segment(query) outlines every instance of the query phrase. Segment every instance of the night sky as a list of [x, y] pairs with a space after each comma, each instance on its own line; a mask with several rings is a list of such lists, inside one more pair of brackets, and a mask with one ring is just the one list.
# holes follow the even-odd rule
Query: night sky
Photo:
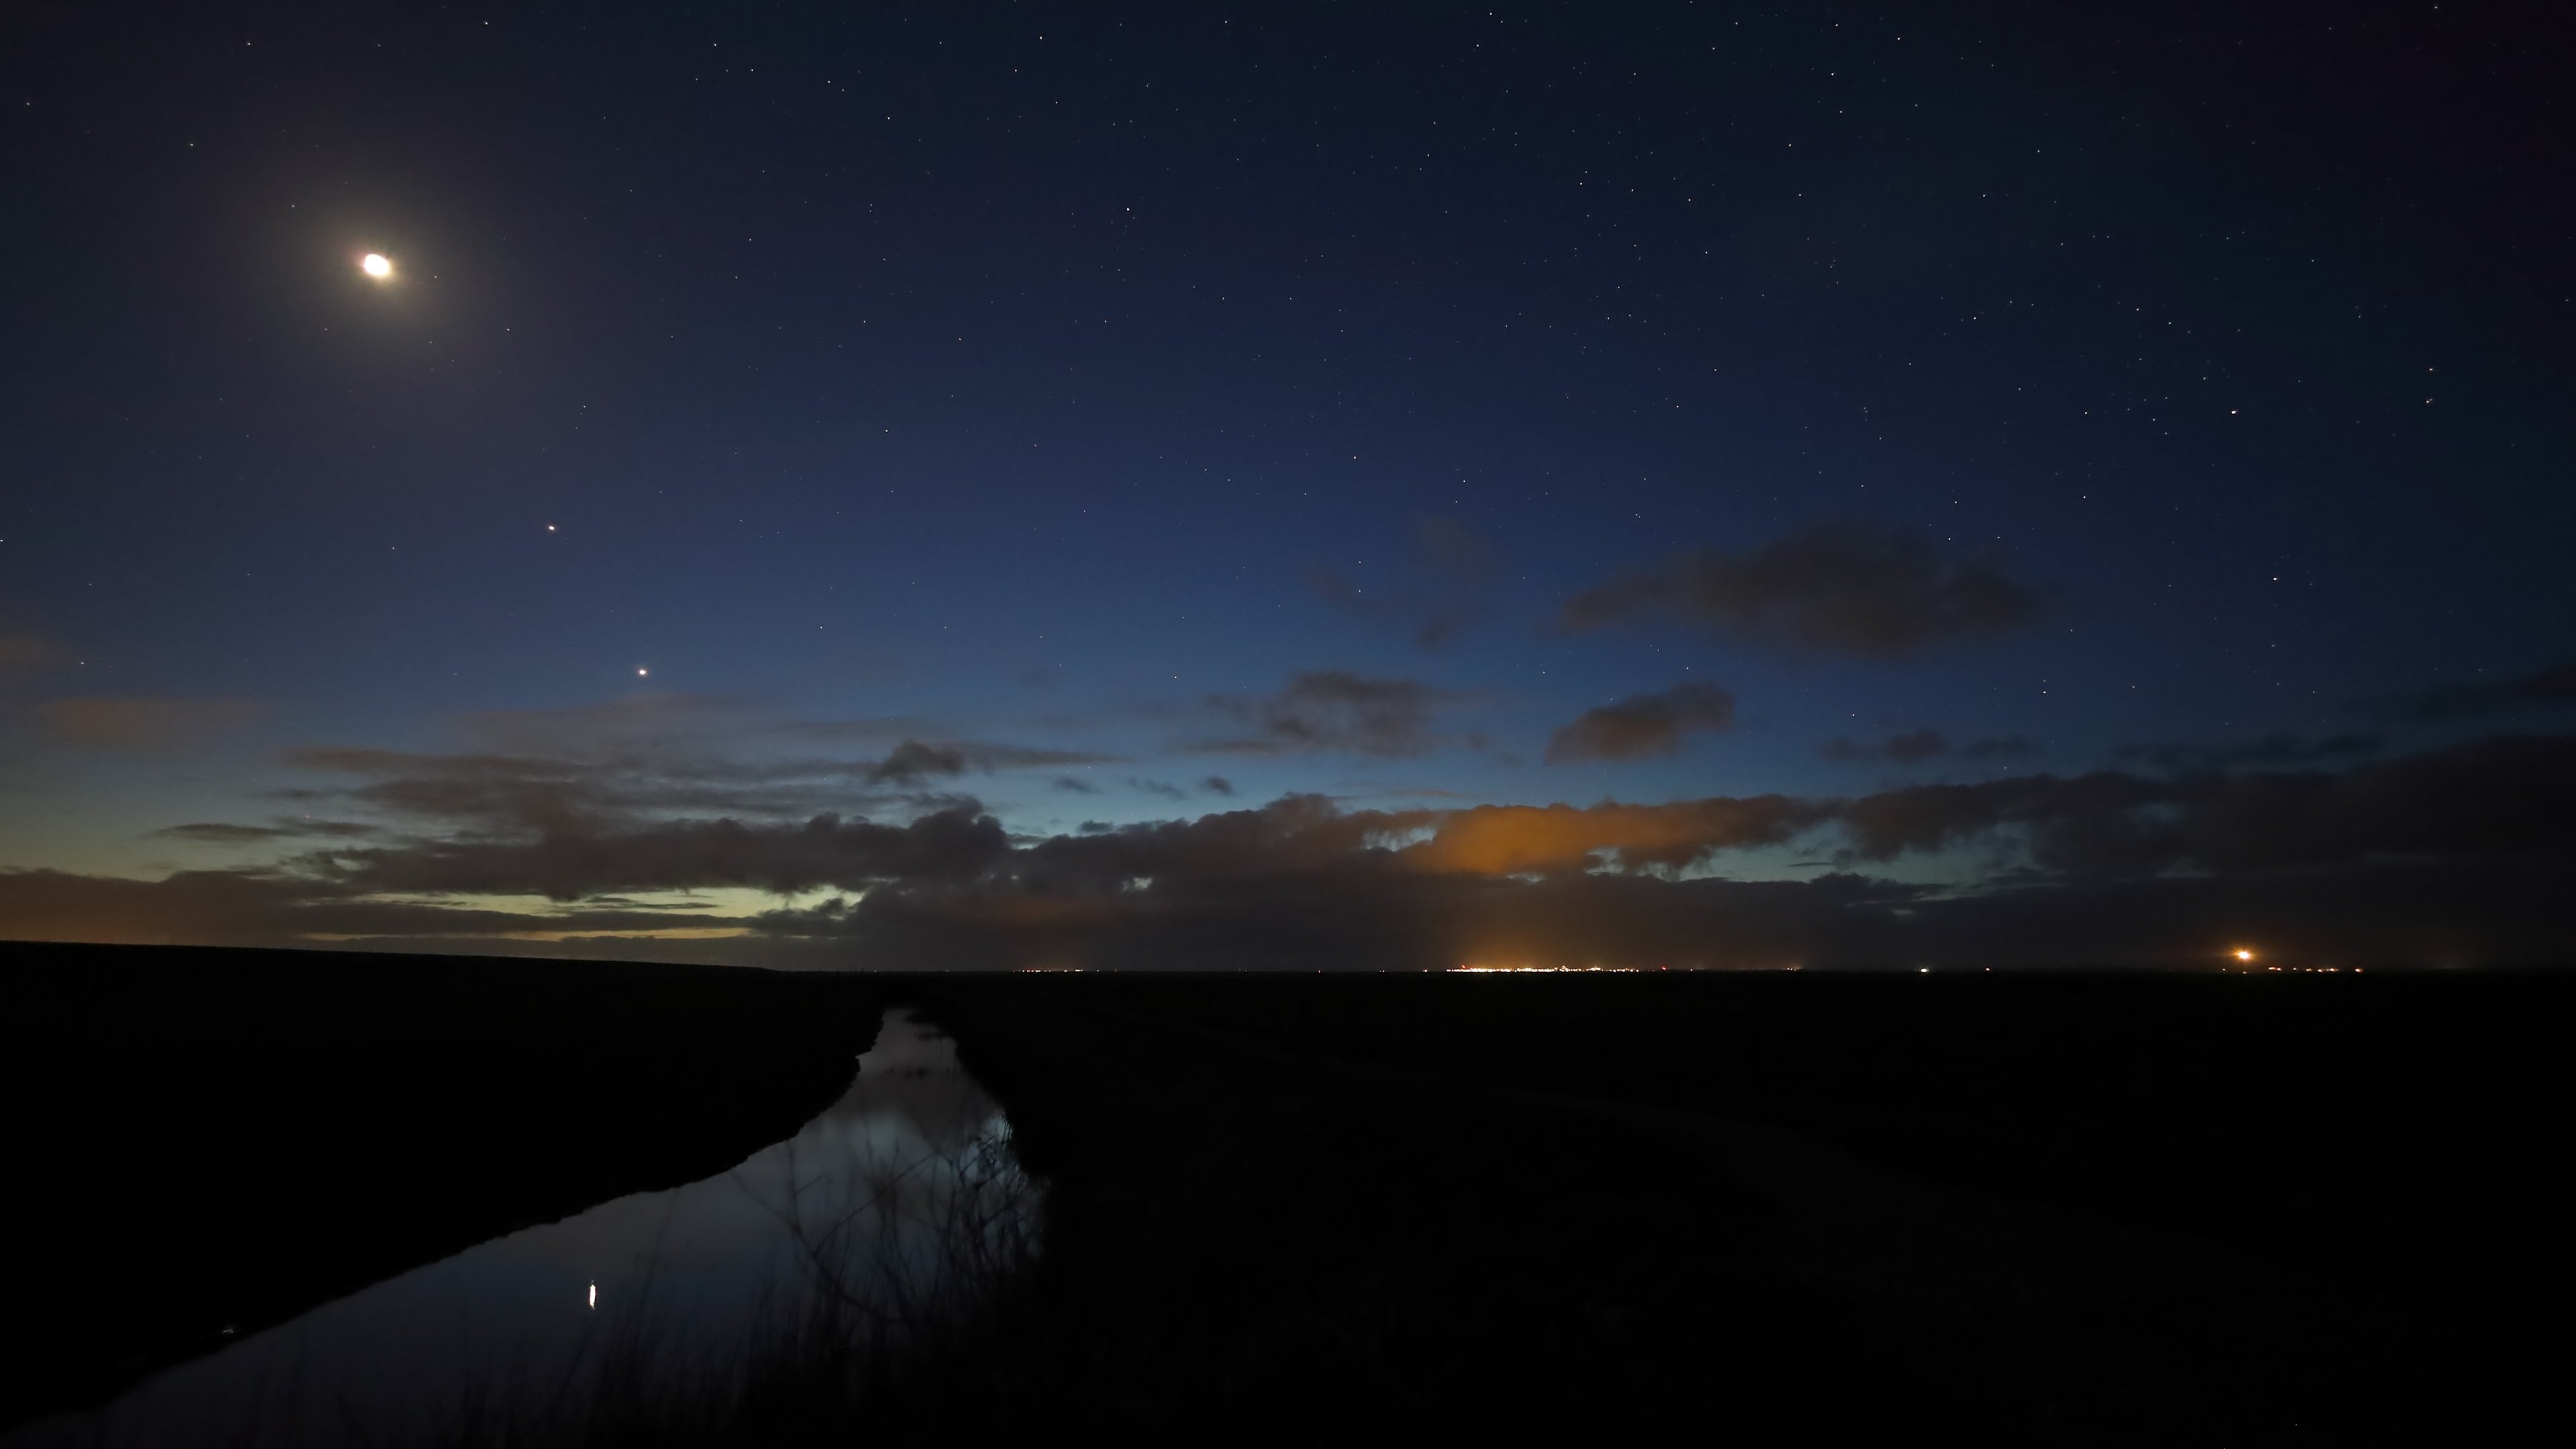
[[2163, 965], [2485, 965], [2566, 960], [2576, 804], [2576, 228], [2571, 29], [2546, 6], [2184, 6], [1506, 6], [334, 7], [239, 16], [43, 6], [0, 23], [0, 936], [554, 952], [810, 966]]

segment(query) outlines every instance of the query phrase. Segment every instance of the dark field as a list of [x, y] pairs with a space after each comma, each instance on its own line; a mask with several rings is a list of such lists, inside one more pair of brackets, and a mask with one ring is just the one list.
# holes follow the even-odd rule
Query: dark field
[[840, 1087], [887, 1000], [914, 1001], [955, 1034], [967, 1065], [1010, 1113], [1021, 1158], [1049, 1184], [1043, 1257], [971, 1330], [928, 1344], [854, 1393], [700, 1435], [749, 1443], [846, 1436], [954, 1442], [1067, 1430], [1304, 1442], [1403, 1428], [1455, 1439], [1667, 1429], [1744, 1443], [2500, 1444], [2557, 1442], [2567, 1419], [2570, 1184], [2562, 1168], [2576, 981], [2554, 976], [802, 976], [533, 962], [18, 947], [8, 969], [14, 1301], [21, 1319], [58, 1326], [8, 1380], [13, 1415], [98, 1396], [149, 1365], [491, 1235], [628, 1191], [709, 1174], [789, 1131]]

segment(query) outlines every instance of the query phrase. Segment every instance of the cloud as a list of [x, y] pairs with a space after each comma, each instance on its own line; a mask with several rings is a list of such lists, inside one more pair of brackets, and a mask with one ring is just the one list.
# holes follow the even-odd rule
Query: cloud
[[294, 837], [298, 832], [284, 828], [209, 822], [184, 824], [161, 828], [151, 833], [157, 836], [210, 844], [240, 844], [261, 843]]
[[1944, 562], [1927, 534], [1854, 522], [1832, 521], [1737, 555], [1707, 547], [1682, 554], [1653, 570], [1623, 576], [1573, 597], [1561, 613], [1562, 626], [1579, 633], [1649, 614], [1666, 614], [1719, 635], [1790, 650], [1886, 660], [1906, 658], [1929, 649], [2003, 634], [2035, 623], [2043, 613], [2038, 593], [2006, 575], [1997, 559], [1982, 556]]
[[1892, 736], [1880, 744], [1861, 744], [1843, 737], [1832, 738], [1818, 748], [1819, 757], [1832, 761], [1849, 762], [1881, 759], [1897, 763], [1916, 763], [1945, 754], [1950, 747], [1945, 737], [1936, 730], [1926, 728]]
[[382, 834], [379, 827], [360, 822], [290, 819], [280, 819], [271, 825], [263, 826], [213, 822], [184, 824], [153, 830], [152, 835], [200, 843], [232, 845], [270, 843], [301, 838], [358, 839]]
[[935, 775], [956, 775], [970, 769], [987, 772], [1025, 768], [1057, 768], [1124, 762], [1125, 757], [1094, 752], [1028, 747], [985, 741], [964, 740], [929, 743], [905, 737], [872, 771], [872, 779], [880, 782], [890, 780], [910, 783]]
[[2426, 724], [2487, 717], [2514, 712], [2576, 704], [2576, 664], [2560, 664], [2493, 681], [2440, 685], [2378, 698], [2364, 704], [2369, 713], [2392, 722]]
[[1927, 727], [1893, 735], [1876, 744], [1856, 742], [1843, 736], [1829, 739], [1818, 747], [1819, 758], [1839, 762], [1885, 761], [1898, 764], [1915, 764], [1954, 753], [1969, 760], [1982, 761], [2023, 756], [2036, 752], [2036, 746], [2022, 736], [1981, 738], [1955, 747], [1941, 731]]
[[1855, 858], [1879, 862], [2009, 832], [2041, 870], [2076, 875], [2133, 875], [2180, 871], [2237, 872], [2354, 864], [2370, 858], [2463, 859], [2505, 855], [2544, 860], [2576, 855], [2576, 835], [2564, 827], [2576, 806], [2576, 736], [2494, 738], [2347, 770], [2144, 776], [2117, 771], [1893, 790], [1851, 801], [1839, 812]]
[[0, 629], [0, 671], [38, 668], [55, 662], [62, 657], [62, 650], [47, 638], [25, 631]]
[[821, 813], [800, 824], [749, 824], [731, 819], [666, 821], [628, 828], [559, 830], [519, 840], [456, 838], [318, 851], [293, 862], [300, 870], [353, 893], [536, 894], [564, 902], [607, 893], [735, 886], [789, 894], [825, 887], [859, 890], [891, 880], [969, 878], [1009, 852], [1009, 842], [998, 821], [975, 806], [960, 804], [897, 826]]
[[122, 749], [158, 749], [193, 743], [252, 724], [266, 712], [260, 701], [229, 697], [188, 697], [184, 698], [71, 698], [52, 701], [43, 708], [47, 724], [57, 738], [76, 745]]
[[[0, 936], [23, 939], [295, 945], [353, 936], [378, 947], [929, 969], [1079, 965], [1099, 969], [1435, 969], [1464, 962], [1702, 966], [2207, 966], [2223, 948], [2251, 941], [2272, 960], [2378, 966], [2556, 964], [2576, 945], [2562, 908], [2565, 869], [2514, 861], [2367, 861], [2329, 871], [2064, 882], [1957, 895], [1841, 871], [1798, 882], [1569, 873], [1535, 879], [1411, 871], [1366, 853], [1307, 868], [1160, 877], [1146, 887], [1072, 891], [1011, 879], [910, 886], [741, 918], [597, 904], [539, 915], [355, 897], [315, 883], [252, 872], [186, 872], [150, 882], [45, 871], [0, 871]], [[707, 932], [713, 939], [666, 942], [608, 932]]]
[[1552, 734], [1543, 758], [1551, 765], [1596, 761], [1623, 761], [1671, 756], [1679, 753], [1687, 733], [1722, 731], [1733, 727], [1735, 702], [1727, 691], [1701, 682], [1686, 682], [1659, 693], [1638, 694], [1588, 711]]
[[2385, 739], [2378, 734], [2346, 733], [2315, 737], [2278, 733], [2229, 745], [2165, 744], [2125, 746], [2116, 752], [2119, 758], [2133, 760], [2154, 768], [2179, 771], [2223, 771], [2249, 766], [2285, 766], [2323, 762], [2376, 753], [2384, 747]]
[[965, 742], [936, 744], [905, 738], [880, 758], [744, 757], [725, 752], [720, 742], [682, 737], [669, 739], [560, 740], [560, 753], [534, 754], [408, 752], [346, 747], [304, 748], [288, 753], [289, 765], [361, 779], [355, 786], [282, 792], [287, 798], [350, 802], [406, 817], [493, 830], [583, 830], [605, 822], [636, 822], [678, 813], [781, 818], [809, 817], [820, 807], [852, 811], [939, 803], [924, 790], [935, 781], [954, 780], [986, 759], [1020, 765], [1099, 763], [1112, 757]]
[[655, 693], [634, 694], [587, 704], [543, 710], [475, 711], [456, 717], [455, 726], [464, 737], [491, 751], [528, 753], [669, 744], [722, 732], [742, 732], [754, 724], [750, 702], [738, 696]]
[[882, 760], [867, 770], [865, 777], [872, 784], [891, 782], [906, 784], [914, 784], [933, 776], [962, 774], [968, 765], [963, 751], [950, 747], [928, 746], [906, 738]]
[[1782, 843], [1831, 817], [1831, 805], [1768, 794], [1749, 798], [1722, 797], [1660, 805], [1624, 805], [1612, 801], [1588, 807], [1480, 806], [1443, 815], [1429, 839], [1404, 848], [1400, 858], [1418, 869], [1493, 875], [1581, 870], [1602, 862], [1623, 870], [1686, 867], [1719, 850]]
[[1451, 515], [1418, 515], [1414, 521], [1416, 563], [1404, 581], [1372, 593], [1337, 568], [1317, 564], [1308, 570], [1309, 587], [1337, 610], [1375, 626], [1406, 631], [1421, 648], [1437, 650], [1452, 642], [1483, 613], [1485, 599], [1499, 568], [1495, 545]]
[[642, 696], [562, 710], [464, 715], [454, 726], [469, 748], [445, 752], [309, 746], [287, 754], [292, 767], [353, 778], [357, 784], [276, 792], [284, 798], [357, 804], [420, 823], [494, 831], [587, 829], [606, 823], [634, 823], [681, 813], [795, 819], [826, 810], [851, 811], [930, 802], [927, 786], [957, 777], [983, 760], [1024, 761], [1007, 747], [900, 736], [873, 735], [869, 743], [894, 740], [881, 756], [846, 757], [824, 752], [781, 753], [780, 739], [806, 740], [762, 722], [738, 701], [718, 697]]
[[[619, 906], [535, 914], [444, 904], [364, 899], [331, 882], [266, 870], [186, 871], [151, 881], [55, 871], [0, 869], [0, 938], [152, 944], [306, 945], [340, 939], [409, 941], [442, 949], [507, 949], [525, 955], [532, 938], [578, 937], [612, 933], [742, 930], [740, 918]], [[643, 943], [621, 936], [587, 953], [635, 956]]]
[[[2117, 771], [1892, 788], [1852, 797], [1720, 796], [1663, 802], [1361, 809], [1311, 794], [1185, 819], [1017, 838], [972, 801], [946, 801], [903, 818], [642, 816], [577, 808], [410, 817], [410, 830], [333, 836], [365, 822], [173, 826], [171, 838], [286, 845], [289, 826], [321, 838], [265, 865], [136, 881], [41, 871], [0, 872], [0, 936], [273, 943], [353, 936], [391, 942], [543, 941], [551, 949], [638, 952], [634, 931], [682, 929], [708, 936], [702, 957], [774, 961], [779, 950], [882, 965], [1428, 966], [1477, 959], [1726, 965], [1948, 962], [2189, 964], [2241, 939], [2363, 963], [2563, 961], [2576, 939], [2561, 903], [2576, 882], [2576, 735], [2496, 737], [2389, 759], [2268, 769]], [[748, 919], [641, 904], [633, 896], [719, 887], [779, 892], [779, 908]], [[449, 757], [450, 776], [388, 752], [394, 779], [475, 786], [529, 776], [521, 757]], [[1718, 870], [1784, 848], [1833, 865], [1812, 880], [1727, 880]], [[1943, 859], [1939, 889], [1875, 877], [1885, 864], [1924, 855]], [[536, 913], [498, 907], [533, 895], [563, 903]], [[800, 906], [791, 898], [827, 889], [838, 899]]]
[[1407, 678], [1368, 678], [1341, 669], [1297, 673], [1278, 693], [1262, 696], [1209, 695], [1204, 702], [1208, 708], [1235, 717], [1258, 731], [1251, 737], [1204, 742], [1195, 747], [1205, 752], [1263, 756], [1336, 751], [1390, 758], [1426, 755], [1445, 741], [1431, 728], [1432, 711], [1466, 696]]
[[786, 722], [772, 727], [778, 735], [814, 742], [835, 743], [879, 743], [934, 732], [931, 722], [921, 716], [891, 716], [870, 718]]
[[1126, 763], [1126, 756], [1096, 752], [1022, 746], [988, 741], [962, 740], [943, 742], [943, 748], [955, 750], [971, 768], [983, 771], [1066, 767]]
[[[878, 743], [897, 740], [893, 753], [904, 753], [908, 746], [923, 761], [956, 759], [961, 769], [988, 770], [1059, 768], [1127, 762], [1124, 756], [1085, 751], [1025, 746], [995, 741], [944, 737], [921, 717], [904, 716], [875, 719], [793, 722], [773, 727], [772, 734], [813, 743]], [[940, 767], [926, 773], [957, 773]], [[917, 753], [932, 750], [936, 757]]]
[[1087, 794], [1096, 794], [1099, 788], [1093, 783], [1079, 777], [1065, 776], [1056, 778], [1052, 783], [1053, 788], [1061, 792]]
[[1204, 778], [1200, 783], [1200, 788], [1207, 793], [1225, 797], [1233, 797], [1237, 792], [1232, 783], [1225, 776], [1211, 775]]
[[2037, 753], [2040, 747], [2024, 736], [2012, 735], [1983, 738], [1972, 741], [1961, 749], [1961, 754], [1972, 760], [1986, 760], [2022, 757]]
[[[2576, 812], [2576, 735], [2494, 738], [2352, 768], [2143, 774], [2118, 770], [1888, 789], [1850, 799], [1726, 795], [1667, 803], [1343, 810], [1315, 795], [1117, 834], [1131, 854], [1093, 872], [1104, 879], [1203, 871], [1211, 860], [1246, 856], [1250, 842], [1331, 842], [1329, 854], [1369, 848], [1410, 869], [1502, 875], [1581, 869], [1677, 869], [1732, 848], [1782, 844], [1813, 831], [1834, 831], [1849, 860], [1875, 862], [1972, 846], [2018, 851], [2030, 869], [2073, 875], [2269, 869], [2353, 862], [2368, 856], [2462, 858], [2506, 849], [2536, 858], [2576, 854], [2565, 819]], [[532, 778], [523, 762], [457, 758], [452, 780], [424, 773], [419, 757], [397, 756], [405, 788], [461, 790], [464, 802], [437, 799], [451, 834], [315, 853], [306, 868], [380, 889], [587, 892], [778, 882], [778, 890], [956, 873], [955, 857], [935, 854], [921, 840], [972, 841], [985, 850], [1001, 833], [972, 801], [942, 801], [909, 827], [847, 820], [827, 812], [799, 822], [643, 818], [588, 806], [577, 790], [551, 809], [469, 798], [490, 785], [480, 769], [522, 790]], [[1106, 848], [1088, 839], [1074, 855], [1060, 838], [985, 862], [1006, 874], [1024, 860], [1058, 873]], [[1135, 856], [1145, 839], [1190, 842], [1169, 861]], [[1130, 785], [1178, 800], [1180, 788], [1138, 779]]]
[[2554, 876], [2527, 868], [2381, 862], [2278, 878], [2153, 878], [1951, 895], [1844, 872], [1802, 881], [1675, 880], [1624, 874], [1561, 874], [1535, 880], [1354, 870], [1155, 883], [1148, 889], [1070, 899], [973, 888], [878, 893], [831, 914], [782, 908], [761, 918], [761, 929], [787, 939], [836, 941], [853, 958], [923, 968], [1259, 969], [1426, 970], [1467, 962], [1695, 967], [2209, 967], [2229, 946], [2255, 941], [2272, 961], [2384, 966], [2536, 964], [2560, 960], [2575, 937], [2547, 900]]
[[354, 803], [425, 824], [490, 832], [580, 830], [605, 822], [640, 820], [679, 811], [784, 817], [813, 810], [818, 799], [886, 798], [868, 787], [883, 765], [878, 761], [743, 761], [691, 751], [614, 751], [594, 756], [562, 755], [447, 754], [338, 747], [291, 750], [286, 762], [298, 768], [354, 778], [361, 784], [287, 791], [287, 798]]
[[[966, 965], [1421, 967], [1471, 959], [1676, 964], [2208, 964], [2237, 941], [2347, 964], [2540, 961], [2562, 958], [2576, 936], [2558, 908], [2576, 852], [2560, 823], [2576, 810], [2576, 738], [2495, 741], [2347, 771], [2164, 779], [2119, 774], [1904, 789], [1847, 801], [1725, 797], [1668, 804], [1398, 812], [1343, 811], [1316, 797], [1293, 797], [1263, 809], [1041, 842], [979, 881], [885, 888], [827, 918], [785, 909], [763, 918], [766, 931], [833, 938], [884, 959]], [[1857, 858], [2026, 840], [2029, 852], [1978, 889], [1936, 891], [1841, 870], [1809, 881], [1738, 881], [1670, 874], [1728, 849], [1787, 842], [1814, 832], [1842, 832]]]

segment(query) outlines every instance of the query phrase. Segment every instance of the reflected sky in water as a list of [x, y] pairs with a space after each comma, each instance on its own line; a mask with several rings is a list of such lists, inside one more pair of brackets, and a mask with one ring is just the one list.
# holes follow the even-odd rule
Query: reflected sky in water
[[943, 1033], [891, 1010], [847, 1093], [790, 1139], [764, 1148], [728, 1172], [671, 1190], [619, 1197], [564, 1220], [502, 1237], [376, 1285], [214, 1354], [156, 1375], [97, 1413], [59, 1417], [7, 1437], [7, 1445], [217, 1442], [249, 1432], [263, 1442], [433, 1434], [475, 1405], [512, 1412], [583, 1396], [604, 1365], [664, 1364], [692, 1374], [721, 1373], [751, 1345], [835, 1309], [848, 1326], [901, 1333], [907, 1323], [971, 1310], [973, 1295], [1033, 1244], [1038, 1192], [1011, 1159], [1007, 1119], [962, 1068]]

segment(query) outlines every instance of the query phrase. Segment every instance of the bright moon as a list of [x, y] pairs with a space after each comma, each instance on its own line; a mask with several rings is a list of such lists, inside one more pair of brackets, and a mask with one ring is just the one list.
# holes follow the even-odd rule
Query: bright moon
[[391, 261], [381, 254], [369, 253], [363, 257], [360, 263], [361, 269], [371, 278], [382, 280], [390, 278], [394, 270]]

